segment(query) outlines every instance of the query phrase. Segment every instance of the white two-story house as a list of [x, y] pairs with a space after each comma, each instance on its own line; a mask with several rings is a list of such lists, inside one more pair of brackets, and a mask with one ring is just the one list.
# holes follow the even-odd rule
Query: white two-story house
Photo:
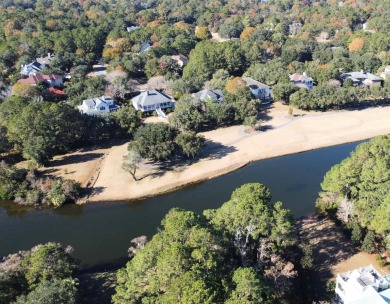
[[78, 107], [78, 108], [82, 114], [93, 115], [106, 115], [112, 112], [117, 111], [120, 107], [114, 103], [114, 102], [111, 97], [107, 96], [104, 96], [100, 97], [83, 100], [82, 104]]
[[312, 91], [313, 87], [313, 79], [305, 72], [302, 74], [295, 73], [289, 76], [290, 80], [290, 83], [302, 88], [304, 88], [310, 91]]
[[268, 104], [271, 100], [270, 92], [270, 88], [269, 86], [265, 84], [255, 80], [249, 77], [242, 77], [243, 80], [252, 93], [255, 98], [260, 100], [262, 104]]

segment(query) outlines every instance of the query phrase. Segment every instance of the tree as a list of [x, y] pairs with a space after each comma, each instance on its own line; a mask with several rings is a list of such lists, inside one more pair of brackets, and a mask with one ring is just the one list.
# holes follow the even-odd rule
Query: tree
[[43, 304], [56, 304], [60, 303], [75, 304], [77, 303], [77, 287], [76, 289], [77, 282], [72, 279], [64, 279], [62, 280], [56, 279], [52, 281], [44, 281], [39, 284], [34, 290], [27, 295], [20, 296], [14, 303], [17, 304], [34, 304], [38, 303]]
[[74, 250], [69, 246], [64, 248], [58, 243], [49, 243], [42, 245], [38, 245], [32, 248], [22, 262], [22, 266], [25, 270], [25, 276], [30, 289], [36, 288], [41, 282], [59, 279], [64, 279], [70, 277], [77, 266], [77, 261], [69, 254]]
[[267, 285], [262, 282], [261, 281], [255, 271], [251, 268], [238, 268], [233, 275], [233, 283], [235, 284], [235, 288], [229, 298], [225, 303], [228, 304], [236, 304], [243, 303], [247, 304], [254, 303], [261, 303], [265, 300], [264, 297], [265, 294], [270, 291]]
[[183, 131], [198, 131], [202, 125], [203, 121], [203, 118], [199, 108], [199, 102], [193, 97], [189, 95], [183, 95], [175, 105], [175, 112], [169, 118], [169, 123], [176, 128]]
[[137, 179], [135, 176], [136, 170], [138, 169], [138, 165], [142, 162], [142, 159], [139, 153], [131, 148], [131, 145], [129, 145], [130, 148], [127, 155], [123, 157], [123, 161], [122, 166], [123, 169], [131, 174], [135, 182]]
[[8, 152], [12, 147], [11, 143], [8, 140], [6, 135], [7, 131], [6, 127], [0, 125], [0, 153]]
[[361, 249], [366, 252], [371, 253], [375, 252], [376, 251], [375, 240], [375, 235], [373, 231], [368, 231], [362, 243]]
[[246, 88], [246, 84], [244, 80], [240, 77], [236, 77], [234, 78], [226, 81], [226, 89], [228, 92], [233, 94], [237, 92], [238, 90]]
[[34, 97], [35, 97], [39, 96], [39, 92], [36, 87], [28, 84], [22, 83], [17, 83], [13, 86], [12, 90], [12, 94], [15, 95], [31, 99]]
[[211, 38], [211, 34], [207, 28], [208, 27], [200, 26], [196, 28], [195, 35], [198, 39], [205, 40], [206, 40]]
[[112, 116], [114, 120], [119, 126], [121, 128], [129, 135], [133, 135], [136, 131], [142, 124], [142, 121], [137, 114], [137, 113], [133, 106], [129, 104], [125, 105], [123, 105], [119, 110], [112, 113]]
[[182, 151], [184, 155], [185, 155], [189, 158], [190, 157], [194, 158], [197, 154], [199, 154], [202, 149], [204, 145], [205, 140], [203, 136], [198, 136], [193, 132], [182, 132], [176, 137], [175, 141], [178, 146]]
[[246, 27], [242, 32], [240, 36], [240, 39], [243, 40], [249, 39], [252, 34], [256, 29], [257, 28], [251, 27]]
[[299, 89], [298, 87], [288, 83], [278, 83], [272, 87], [272, 94], [274, 101], [281, 101], [287, 103], [289, 103], [290, 97], [293, 93], [297, 92]]
[[362, 249], [371, 252], [375, 249], [375, 241], [384, 246], [388, 246], [387, 237], [390, 230], [390, 221], [387, 220], [389, 213], [388, 208], [388, 204], [390, 200], [388, 193], [390, 169], [389, 160], [390, 139], [389, 136], [378, 136], [370, 141], [359, 145], [353, 153], [339, 164], [333, 167], [327, 172], [321, 185], [322, 190], [317, 205], [320, 210], [326, 210], [331, 197], [333, 208], [345, 215], [340, 218], [352, 231], [353, 241], [358, 243], [362, 240], [362, 230], [368, 230], [362, 245]]
[[[295, 275], [293, 264], [281, 256], [288, 250], [289, 242], [277, 244], [269, 238], [271, 230], [280, 225], [281, 240], [290, 238], [291, 232], [285, 222], [287, 212], [282, 210], [281, 205], [275, 208], [270, 204], [271, 196], [269, 190], [261, 184], [246, 184], [234, 191], [230, 200], [217, 209], [204, 211], [204, 215], [198, 215], [193, 212], [175, 208], [169, 211], [163, 220], [157, 234], [140, 250], [130, 250], [136, 252], [124, 268], [118, 271], [116, 293], [112, 299], [115, 304], [125, 303], [152, 302], [170, 303], [177, 301], [181, 303], [258, 303], [282, 300], [278, 295], [285, 294], [291, 280]], [[247, 252], [246, 262], [240, 259], [242, 252]], [[277, 293], [272, 290], [277, 287]]]
[[177, 132], [174, 128], [170, 126], [163, 123], [159, 123], [155, 124], [148, 124], [144, 126], [139, 127], [134, 136], [134, 141], [131, 145], [131, 149], [139, 153], [140, 157], [147, 158], [157, 161], [161, 161], [170, 159], [173, 155], [176, 148], [174, 142]]

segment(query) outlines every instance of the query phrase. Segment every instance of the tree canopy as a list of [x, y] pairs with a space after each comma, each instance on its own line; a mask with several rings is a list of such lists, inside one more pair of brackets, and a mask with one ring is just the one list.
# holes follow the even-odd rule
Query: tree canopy
[[[213, 303], [217, 302], [236, 303], [271, 303], [279, 300], [288, 295], [291, 279], [297, 274], [294, 270], [294, 262], [288, 260], [288, 252], [295, 243], [294, 222], [289, 211], [283, 208], [281, 203], [270, 204], [270, 191], [262, 184], [247, 184], [235, 190], [230, 200], [218, 209], [205, 211], [203, 215], [180, 209], [172, 209], [163, 220], [161, 229], [144, 248], [137, 251], [133, 259], [127, 263], [126, 268], [118, 271], [116, 293], [113, 297], [113, 303], [164, 302], [179, 301], [185, 303]], [[276, 267], [284, 269], [283, 275]]]

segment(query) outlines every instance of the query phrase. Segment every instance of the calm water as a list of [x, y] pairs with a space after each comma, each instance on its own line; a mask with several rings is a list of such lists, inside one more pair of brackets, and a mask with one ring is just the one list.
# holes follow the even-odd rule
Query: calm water
[[81, 206], [67, 206], [54, 211], [46, 210], [22, 209], [6, 203], [0, 204], [0, 256], [20, 250], [28, 249], [37, 244], [52, 241], [73, 245], [75, 250], [74, 255], [81, 260], [82, 268], [98, 267], [103, 269], [116, 263], [121, 264], [126, 260], [127, 249], [130, 245], [130, 239], [140, 235], [146, 235], [151, 236], [156, 232], [162, 218], [174, 206], [201, 213], [205, 209], [218, 208], [223, 202], [227, 201], [231, 193], [236, 187], [249, 182], [258, 182], [262, 183], [270, 188], [274, 201], [282, 201], [285, 207], [291, 209], [295, 216], [306, 215], [314, 211], [314, 205], [324, 175], [334, 164], [338, 163], [348, 155], [360, 142], [337, 146], [256, 162], [232, 173], [168, 194], [136, 202], [100, 203]]

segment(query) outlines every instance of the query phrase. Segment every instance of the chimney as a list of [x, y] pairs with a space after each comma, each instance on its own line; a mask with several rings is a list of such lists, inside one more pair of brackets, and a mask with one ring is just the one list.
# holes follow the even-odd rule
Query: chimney
[[360, 72], [363, 74], [365, 74], [365, 72], [362, 68]]
[[305, 77], [309, 77], [308, 76], [306, 72], [303, 72], [303, 76]]
[[48, 58], [50, 59], [51, 58], [51, 54], [49, 52], [48, 54]]

